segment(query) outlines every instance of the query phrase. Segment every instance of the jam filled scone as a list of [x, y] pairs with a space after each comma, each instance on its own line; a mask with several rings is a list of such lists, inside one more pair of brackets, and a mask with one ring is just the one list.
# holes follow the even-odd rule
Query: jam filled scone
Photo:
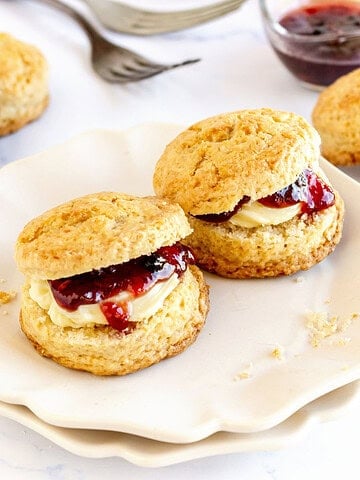
[[0, 135], [5, 135], [16, 131], [29, 122], [32, 121], [40, 116], [48, 104], [49, 99], [48, 84], [48, 65], [42, 53], [35, 47], [18, 40], [11, 36], [5, 33], [0, 33]]
[[16, 258], [19, 269], [25, 274], [20, 320], [22, 330], [40, 353], [67, 367], [88, 371], [100, 375], [124, 375], [149, 366], [163, 359], [180, 353], [195, 340], [204, 323], [208, 308], [208, 291], [201, 272], [195, 265], [192, 251], [178, 242], [191, 232], [187, 219], [180, 207], [154, 197], [141, 198], [110, 192], [103, 192], [82, 197], [49, 210], [26, 225], [18, 238], [16, 246]]
[[308, 269], [332, 252], [341, 237], [343, 218], [343, 202], [338, 194], [330, 185], [318, 164], [320, 140], [318, 134], [303, 118], [291, 113], [276, 111], [269, 109], [239, 111], [221, 115], [201, 121], [184, 131], [167, 146], [156, 166], [154, 176], [154, 189], [158, 195], [180, 204], [188, 215], [189, 221], [194, 231], [184, 242], [193, 249], [199, 265], [209, 271], [227, 277], [237, 278], [278, 276]]

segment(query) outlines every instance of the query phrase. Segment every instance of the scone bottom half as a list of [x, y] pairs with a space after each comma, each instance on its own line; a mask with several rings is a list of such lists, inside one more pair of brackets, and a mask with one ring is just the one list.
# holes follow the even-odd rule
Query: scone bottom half
[[[335, 191], [319, 166], [320, 148], [320, 138], [314, 128], [301, 117], [292, 113], [265, 109], [239, 111], [220, 115], [201, 121], [184, 131], [168, 145], [157, 163], [154, 174], [154, 189], [158, 195], [179, 203], [186, 211], [193, 232], [184, 242], [193, 249], [199, 265], [206, 270], [230, 278], [259, 278], [286, 275], [308, 269], [331, 253], [340, 240], [342, 232], [344, 206], [340, 195]], [[175, 188], [175, 182], [182, 185], [181, 189]]]
[[[16, 257], [19, 268], [26, 276], [21, 306], [20, 321], [22, 330], [40, 353], [67, 367], [86, 371], [100, 375], [124, 375], [146, 367], [179, 353], [193, 343], [204, 324], [208, 309], [208, 290], [201, 272], [196, 266], [192, 251], [178, 241], [191, 232], [186, 216], [180, 207], [155, 197], [137, 197], [111, 192], [101, 192], [76, 199], [54, 208], [28, 223], [19, 236], [16, 247]], [[64, 257], [63, 265], [66, 275], [55, 275], [55, 268], [61, 269], [60, 254]], [[79, 264], [83, 259], [94, 264], [90, 269]], [[114, 261], [116, 251], [121, 261]], [[103, 266], [97, 266], [101, 259]], [[71, 267], [74, 273], [68, 274]]]

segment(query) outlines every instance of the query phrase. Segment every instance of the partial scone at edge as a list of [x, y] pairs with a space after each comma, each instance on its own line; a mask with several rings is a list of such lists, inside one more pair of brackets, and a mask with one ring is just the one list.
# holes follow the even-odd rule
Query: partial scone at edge
[[222, 224], [216, 224], [199, 220], [189, 215], [189, 221], [194, 231], [184, 242], [193, 249], [195, 256], [199, 259], [198, 264], [206, 270], [230, 278], [258, 278], [288, 275], [300, 270], [306, 270], [322, 260], [333, 251], [341, 238], [344, 212], [344, 202], [336, 191], [336, 200], [335, 205], [317, 213], [294, 218], [282, 224], [274, 226], [266, 226], [250, 229], [235, 226], [226, 222]]
[[20, 322], [22, 330], [41, 355], [51, 358], [61, 365], [74, 369], [87, 371], [99, 375], [124, 375], [145, 368], [166, 358], [179, 354], [194, 342], [204, 323], [208, 308], [208, 288], [205, 283], [201, 271], [195, 266], [190, 266], [181, 279], [179, 284], [170, 294], [160, 309], [144, 323], [140, 323], [131, 334], [125, 335], [108, 326], [87, 327], [78, 329], [69, 327], [62, 328], [52, 323], [46, 312], [28, 296], [29, 284], [24, 285], [22, 307], [20, 315]]
[[18, 112], [19, 116], [15, 117], [9, 117], [0, 120], [0, 136], [4, 136], [9, 134], [15, 132], [27, 124], [37, 119], [43, 112], [49, 104], [49, 95], [44, 96], [46, 97], [40, 99], [39, 102], [25, 107], [19, 107]]
[[40, 51], [35, 47], [18, 40], [10, 35], [4, 33], [0, 33], [0, 49], [2, 53], [0, 60], [0, 102], [1, 106], [0, 119], [0, 137], [16, 131], [28, 123], [39, 117], [43, 112], [49, 103], [48, 80], [48, 66], [46, 60]]
[[336, 165], [352, 165], [360, 163], [360, 132], [359, 128], [360, 120], [360, 69], [356, 69], [350, 73], [341, 77], [335, 82], [321, 92], [312, 113], [312, 120], [315, 127], [321, 136], [322, 142], [321, 147], [322, 153], [326, 159]]

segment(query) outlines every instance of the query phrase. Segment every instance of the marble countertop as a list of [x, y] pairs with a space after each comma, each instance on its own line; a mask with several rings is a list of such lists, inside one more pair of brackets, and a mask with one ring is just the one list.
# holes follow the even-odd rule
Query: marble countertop
[[[245, 108], [270, 107], [293, 111], [309, 119], [318, 93], [303, 88], [284, 69], [270, 48], [264, 36], [256, 1], [250, 0], [238, 11], [214, 22], [185, 31], [158, 36], [143, 38], [111, 34], [119, 42], [157, 60], [170, 61], [198, 57], [203, 59], [197, 64], [172, 71], [142, 82], [125, 85], [107, 84], [92, 71], [89, 59], [89, 45], [82, 31], [73, 21], [57, 11], [32, 0], [3, 0], [0, 4], [0, 29], [40, 47], [50, 63], [51, 105], [40, 119], [14, 134], [0, 139], [0, 165], [43, 150], [56, 143], [60, 143], [85, 130], [96, 128], [117, 129], [155, 120], [186, 124], [217, 113]], [[43, 480], [47, 479], [70, 480], [108, 478], [165, 479], [213, 479], [234, 480], [238, 478], [264, 480], [357, 478], [356, 465], [359, 440], [360, 406], [358, 402], [342, 417], [330, 423], [314, 425], [307, 437], [278, 452], [259, 452], [225, 455], [197, 460], [163, 468], [148, 469], [135, 466], [119, 458], [99, 459], [82, 458], [68, 452], [28, 429], [8, 419], [0, 418], [0, 477], [8, 479]], [[67, 0], [78, 5], [79, 1]]]

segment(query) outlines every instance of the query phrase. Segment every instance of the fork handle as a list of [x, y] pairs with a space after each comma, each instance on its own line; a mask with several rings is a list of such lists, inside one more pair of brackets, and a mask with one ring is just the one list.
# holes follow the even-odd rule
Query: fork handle
[[90, 37], [94, 37], [98, 35], [95, 27], [79, 12], [73, 7], [69, 5], [64, 3], [60, 0], [40, 0], [40, 2], [53, 6], [58, 9], [72, 17], [84, 30]]

